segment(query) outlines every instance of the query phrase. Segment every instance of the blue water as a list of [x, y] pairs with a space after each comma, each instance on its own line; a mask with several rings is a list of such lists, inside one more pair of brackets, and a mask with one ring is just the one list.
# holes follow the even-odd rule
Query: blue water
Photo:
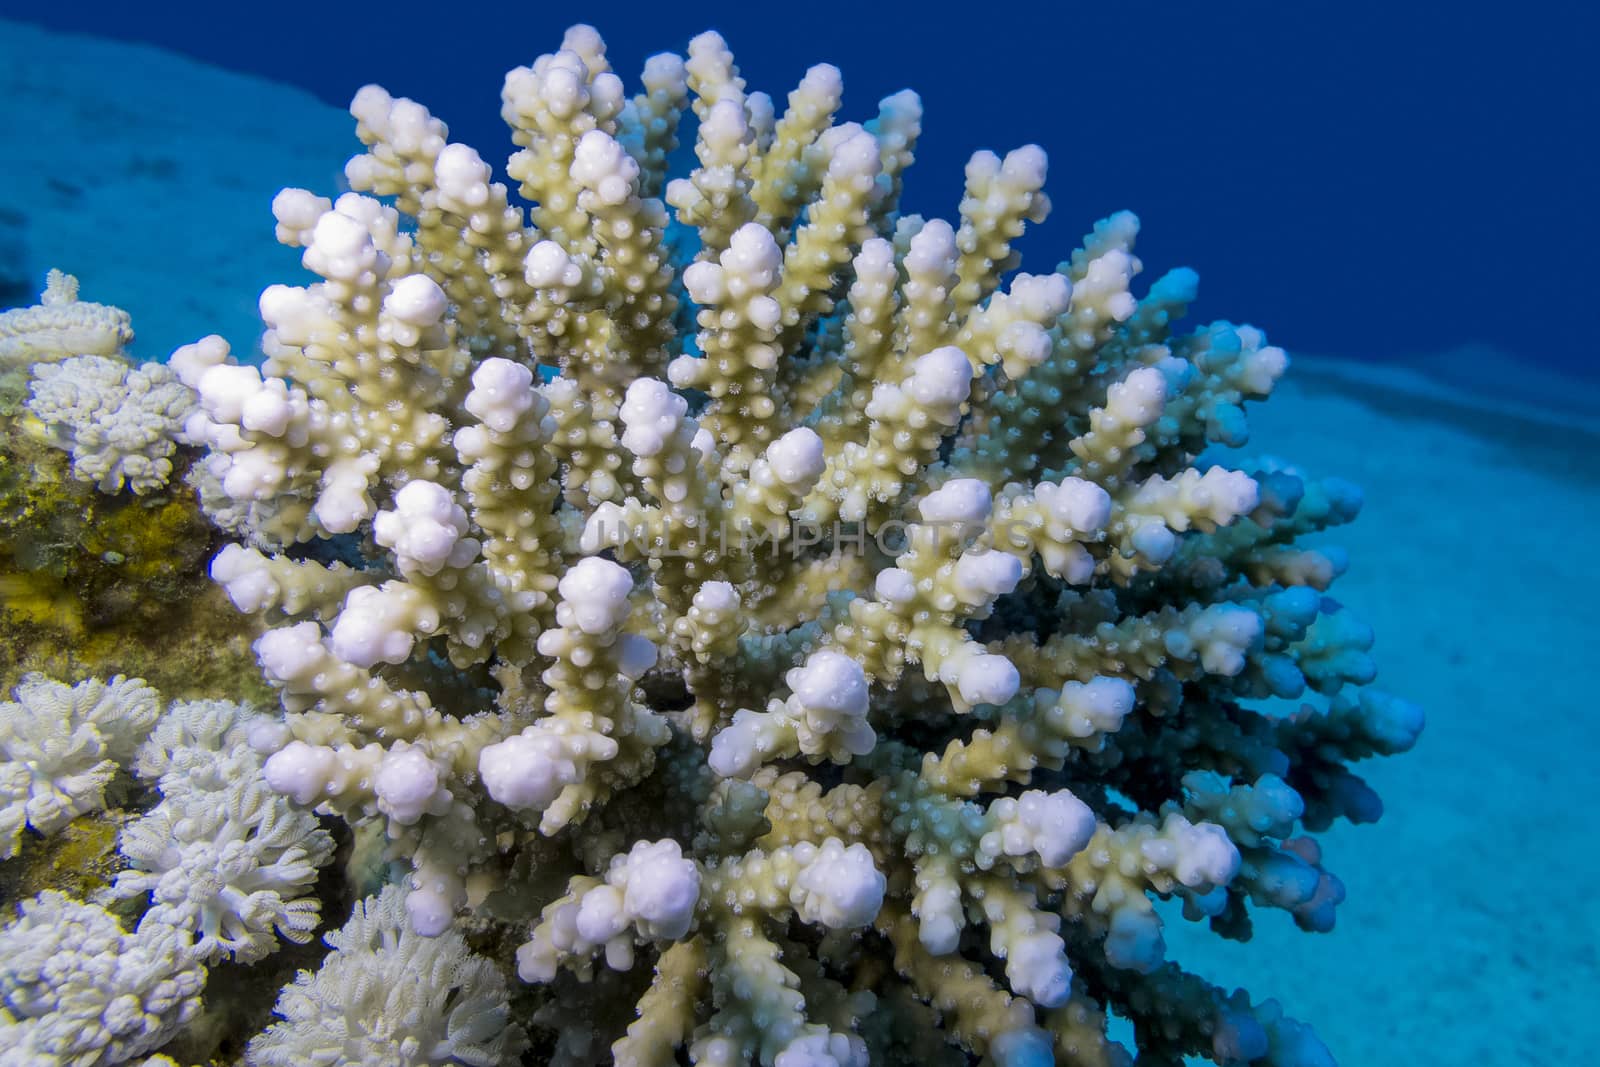
[[752, 87], [792, 86], [808, 64], [827, 60], [845, 72], [847, 117], [869, 117], [879, 96], [908, 85], [922, 94], [928, 118], [906, 199], [909, 209], [950, 216], [960, 195], [961, 165], [974, 149], [1037, 141], [1050, 152], [1055, 216], [1021, 245], [1037, 269], [1092, 221], [1122, 207], [1138, 211], [1145, 224], [1139, 249], [1151, 266], [1193, 265], [1203, 278], [1198, 317], [1244, 315], [1294, 350], [1378, 361], [1427, 356], [1478, 343], [1547, 367], [1587, 373], [1594, 249], [1600, 244], [1600, 217], [1591, 198], [1600, 184], [1591, 128], [1597, 92], [1588, 68], [1595, 16], [1567, 14], [1578, 5], [1311, 3], [1083, 3], [945, 6], [825, 2], [470, 6], [400, 0], [379, 5], [166, 3], [134, 5], [96, 0], [62, 5], [0, 3], [0, 12], [46, 25], [154, 43], [227, 67], [297, 84], [339, 107], [367, 80], [422, 101], [492, 162], [509, 152], [497, 105], [503, 71], [543, 53], [571, 21], [590, 20], [604, 33], [615, 68], [631, 81], [648, 53], [682, 45], [704, 27], [722, 30]]

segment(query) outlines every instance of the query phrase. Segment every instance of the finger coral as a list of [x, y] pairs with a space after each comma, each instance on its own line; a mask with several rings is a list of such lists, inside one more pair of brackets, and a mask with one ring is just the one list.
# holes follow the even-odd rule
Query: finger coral
[[[262, 292], [265, 363], [241, 365], [217, 336], [178, 350], [170, 366], [200, 399], [185, 432], [209, 446], [210, 501], [244, 537], [211, 566], [236, 606], [269, 622], [254, 649], [286, 717], [251, 733], [268, 784], [289, 799], [381, 835], [406, 884], [360, 906], [322, 971], [285, 991], [278, 1023], [252, 1046], [253, 1062], [381, 1061], [371, 1042], [399, 1042], [403, 1062], [484, 1062], [518, 1042], [487, 964], [465, 963], [457, 921], [517, 926], [516, 972], [556, 1004], [561, 1058], [610, 1053], [618, 1063], [834, 1064], [918, 1058], [926, 1033], [997, 1065], [1127, 1062], [1104, 1032], [1107, 1012], [1127, 1017], [1152, 1055], [1314, 1064], [1326, 1053], [1274, 1004], [1221, 993], [1166, 962], [1158, 898], [1229, 937], [1248, 937], [1254, 911], [1281, 909], [1306, 930], [1328, 929], [1344, 890], [1305, 831], [1376, 814], [1376, 799], [1345, 763], [1410, 748], [1423, 722], [1415, 707], [1372, 690], [1371, 634], [1326, 593], [1344, 558], [1299, 540], [1354, 518], [1360, 499], [1348, 486], [1229, 451], [1247, 443], [1246, 406], [1269, 396], [1288, 359], [1255, 328], [1221, 322], [1177, 333], [1197, 279], [1177, 269], [1135, 296], [1137, 219], [1125, 211], [1100, 222], [1054, 271], [1017, 274], [1016, 238], [1050, 212], [1040, 147], [974, 155], [954, 221], [903, 214], [898, 201], [921, 123], [915, 94], [895, 93], [867, 123], [840, 121], [840, 72], [813, 66], [782, 110], [747, 85], [718, 34], [648, 61], [642, 93], [628, 97], [594, 29], [578, 26], [556, 51], [507, 74], [501, 111], [511, 129], [510, 187], [419, 104], [368, 86], [351, 105], [363, 144], [338, 200], [287, 188], [273, 202], [278, 236], [319, 280]], [[681, 120], [692, 115], [694, 166], [668, 175]], [[419, 990], [408, 980], [413, 956], [441, 981]]]

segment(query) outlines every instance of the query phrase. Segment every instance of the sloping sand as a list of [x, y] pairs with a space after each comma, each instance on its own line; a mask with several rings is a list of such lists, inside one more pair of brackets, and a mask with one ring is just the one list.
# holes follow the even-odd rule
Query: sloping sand
[[264, 285], [290, 278], [299, 270], [297, 253], [272, 241], [271, 199], [285, 185], [300, 185], [336, 196], [344, 162], [358, 147], [352, 119], [300, 90], [221, 70], [148, 46], [50, 32], [22, 23], [0, 21], [0, 211], [22, 218], [23, 271], [37, 293], [50, 267], [78, 275], [84, 299], [120, 306], [132, 314], [136, 335], [133, 354], [142, 359], [164, 359], [174, 348], [210, 332], [222, 333], [241, 353], [253, 348], [261, 330], [255, 301]]
[[1291, 1014], [1311, 1022], [1346, 1067], [1383, 1064], [1545, 1064], [1587, 1062], [1600, 1036], [1600, 912], [1588, 897], [1600, 873], [1589, 801], [1600, 732], [1583, 666], [1600, 643], [1592, 531], [1600, 516], [1600, 477], [1593, 434], [1564, 418], [1539, 430], [1527, 411], [1514, 427], [1495, 418], [1492, 399], [1426, 390], [1410, 375], [1307, 360], [1268, 403], [1251, 409], [1252, 449], [1288, 457], [1310, 472], [1339, 474], [1363, 486], [1367, 501], [1359, 521], [1328, 538], [1349, 548], [1353, 566], [1332, 593], [1375, 626], [1381, 685], [1425, 705], [1429, 727], [1412, 754], [1356, 768], [1383, 796], [1387, 812], [1376, 826], [1338, 826], [1322, 837], [1328, 862], [1350, 893], [1333, 934], [1303, 935], [1282, 915], [1262, 915], [1249, 945], [1220, 943], [1204, 929], [1169, 925], [1171, 953], [1217, 980], [1279, 997]]
[[[1349, 547], [1354, 565], [1334, 593], [1377, 627], [1382, 685], [1425, 704], [1430, 726], [1414, 754], [1361, 769], [1389, 806], [1380, 824], [1324, 834], [1328, 861], [1350, 890], [1335, 933], [1302, 935], [1281, 914], [1260, 915], [1253, 943], [1230, 945], [1178, 919], [1169, 928], [1170, 955], [1211, 978], [1281, 999], [1290, 1014], [1313, 1023], [1344, 1065], [1585, 1063], [1600, 1042], [1600, 911], [1588, 897], [1600, 874], [1600, 847], [1587, 809], [1600, 731], [1583, 665], [1600, 645], [1592, 532], [1600, 514], [1599, 434], [1558, 381], [1560, 404], [1521, 391], [1513, 417], [1493, 393], [1442, 392], [1413, 372], [1306, 360], [1269, 404], [1252, 408], [1253, 450], [1281, 455], [1311, 472], [1336, 473], [1362, 484], [1368, 499], [1362, 519], [1333, 539]], [[86, 298], [115, 303], [132, 312], [142, 358], [161, 358], [176, 345], [213, 331], [248, 349], [256, 337], [255, 294], [295, 274], [298, 256], [271, 241], [270, 197], [285, 183], [331, 192], [344, 159], [355, 149], [351, 119], [296, 90], [225, 72], [156, 50], [0, 23], [0, 140], [9, 158], [0, 171], [0, 206], [24, 213], [30, 273], [56, 265], [80, 275]]]

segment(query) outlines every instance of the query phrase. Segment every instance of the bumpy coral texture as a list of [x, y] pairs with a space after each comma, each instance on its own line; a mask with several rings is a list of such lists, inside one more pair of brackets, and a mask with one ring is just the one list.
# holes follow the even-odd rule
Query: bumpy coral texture
[[206, 971], [183, 953], [183, 935], [171, 927], [151, 923], [132, 935], [125, 932], [114, 916], [97, 906], [74, 901], [59, 893], [47, 892], [21, 905], [19, 919], [0, 930], [0, 1060], [19, 1067], [96, 1067], [121, 1063], [160, 1047], [197, 1015]]
[[120, 309], [79, 299], [79, 283], [75, 277], [52, 269], [38, 305], [0, 312], [0, 370], [80, 356], [116, 356], [134, 339], [129, 316]]
[[126, 487], [139, 496], [164, 487], [171, 475], [177, 443], [187, 443], [182, 429], [196, 402], [193, 392], [181, 383], [171, 369], [159, 363], [133, 367], [121, 360], [98, 356], [82, 356], [36, 367], [28, 410], [48, 428], [53, 443], [72, 454], [74, 475], [110, 494]]
[[[279, 946], [279, 938], [308, 943], [320, 918], [320, 903], [312, 893], [319, 869], [333, 857], [333, 839], [312, 815], [269, 788], [248, 735], [271, 721], [244, 705], [222, 701], [178, 701], [158, 719], [159, 696], [137, 679], [88, 680], [73, 687], [33, 674], [17, 689], [17, 702], [0, 706], [0, 721], [15, 762], [51, 784], [35, 786], [25, 814], [35, 829], [46, 833], [70, 815], [94, 810], [107, 781], [123, 769], [159, 783], [160, 803], [123, 826], [120, 842], [124, 870], [98, 896], [124, 916], [139, 915], [132, 934], [104, 908], [50, 890], [20, 904], [17, 920], [0, 930], [0, 1061], [8, 1065], [95, 1067], [129, 1062], [179, 1036], [199, 1013], [207, 962], [257, 962]], [[58, 749], [97, 758], [91, 770], [58, 782], [46, 776], [63, 774]], [[18, 758], [17, 731], [43, 736], [45, 743]], [[145, 1061], [158, 1067], [172, 1061], [157, 1057]], [[65, 747], [51, 730], [68, 735]]]
[[[933, 1039], [998, 1065], [1128, 1062], [1104, 1031], [1108, 1011], [1130, 1019], [1149, 1059], [1320, 1064], [1327, 1052], [1276, 1005], [1215, 988], [1166, 962], [1157, 898], [1237, 939], [1268, 909], [1312, 931], [1329, 929], [1344, 891], [1306, 830], [1377, 817], [1380, 803], [1347, 763], [1409, 748], [1422, 725], [1416, 707], [1372, 689], [1371, 633], [1325, 593], [1345, 560], [1310, 537], [1354, 518], [1360, 495], [1347, 484], [1232, 451], [1248, 442], [1244, 405], [1267, 397], [1288, 362], [1255, 328], [1221, 322], [1177, 333], [1197, 279], [1180, 268], [1135, 297], [1137, 219], [1113, 214], [1053, 271], [1020, 274], [1013, 241], [1050, 211], [1040, 148], [974, 155], [955, 221], [902, 214], [898, 199], [921, 125], [916, 95], [893, 94], [865, 124], [839, 120], [840, 72], [814, 66], [782, 107], [747, 87], [716, 33], [649, 60], [640, 92], [626, 94], [595, 30], [575, 26], [560, 49], [506, 76], [502, 111], [518, 148], [506, 167], [520, 200], [419, 104], [363, 88], [351, 106], [363, 144], [337, 202], [288, 188], [274, 202], [278, 236], [320, 280], [263, 292], [265, 364], [239, 365], [215, 336], [177, 352], [171, 366], [202, 400], [186, 431], [210, 444], [211, 498], [245, 536], [211, 567], [237, 606], [271, 623], [255, 649], [288, 714], [253, 736], [274, 790], [384, 837], [406, 887], [363, 905], [321, 973], [286, 992], [279, 1023], [251, 1049], [255, 1062], [365, 1061], [370, 1034], [406, 1038], [404, 1062], [439, 1061], [502, 1030], [494, 1007], [462, 1043], [440, 1038], [443, 1003], [394, 961], [427, 951], [455, 961], [463, 914], [519, 939], [517, 973], [541, 987], [555, 1061], [779, 1065], [941, 1061]], [[693, 111], [695, 166], [667, 176], [681, 117]]]

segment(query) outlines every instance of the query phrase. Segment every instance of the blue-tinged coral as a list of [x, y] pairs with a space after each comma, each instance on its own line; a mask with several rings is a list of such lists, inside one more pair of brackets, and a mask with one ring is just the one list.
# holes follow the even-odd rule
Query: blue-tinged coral
[[[498, 1064], [523, 1049], [525, 1025], [551, 1062], [841, 1067], [872, 1062], [1129, 1063], [1105, 1029], [1111, 1014], [1131, 1020], [1144, 1059], [1320, 1065], [1328, 1052], [1273, 1002], [1221, 991], [1169, 964], [1159, 899], [1234, 939], [1270, 910], [1312, 932], [1330, 929], [1346, 890], [1307, 831], [1377, 817], [1378, 799], [1346, 764], [1409, 749], [1423, 725], [1415, 707], [1373, 689], [1372, 633], [1326, 592], [1346, 566], [1340, 552], [1300, 541], [1355, 518], [1360, 494], [1271, 459], [1246, 457], [1247, 405], [1267, 399], [1289, 362], [1256, 328], [1222, 322], [1178, 332], [1198, 279], [1177, 269], [1136, 296], [1138, 219], [1123, 211], [1098, 223], [1054, 271], [1019, 274], [1015, 240], [1050, 213], [1042, 148], [975, 154], [953, 222], [905, 214], [898, 202], [922, 120], [915, 94], [889, 96], [867, 123], [840, 121], [840, 72], [813, 66], [782, 111], [747, 86], [718, 34], [647, 62], [643, 93], [627, 96], [594, 29], [582, 26], [504, 83], [514, 191], [420, 105], [369, 86], [351, 104], [363, 145], [337, 201], [287, 188], [273, 202], [278, 236], [319, 280], [262, 292], [265, 362], [241, 365], [217, 336], [175, 352], [170, 370], [199, 401], [177, 437], [209, 448], [193, 477], [204, 509], [233, 536], [210, 570], [236, 607], [266, 624], [253, 651], [285, 714], [258, 718], [227, 702], [178, 705], [135, 762], [163, 799], [126, 829], [117, 893], [152, 900], [139, 929], [181, 932], [185, 959], [253, 961], [317, 923], [313, 881], [332, 844], [311, 813], [349, 823], [363, 872], [386, 867], [397, 882], [358, 904], [318, 970], [301, 972], [246, 1055], [250, 1064]], [[669, 175], [681, 119], [693, 114], [694, 165]], [[95, 476], [112, 490], [139, 472], [125, 462]], [[40, 403], [62, 377], [43, 368]]]
[[218, 700], [175, 703], [141, 751], [135, 767], [143, 777], [159, 777], [160, 803], [123, 829], [119, 847], [133, 868], [116, 876], [114, 894], [151, 899], [143, 921], [165, 923], [191, 932], [194, 956], [209, 963], [224, 959], [253, 963], [278, 947], [279, 936], [301, 944], [310, 940], [320, 920], [321, 904], [311, 893], [319, 870], [332, 857], [333, 841], [312, 816], [269, 788], [261, 773], [261, 760], [246, 743], [253, 721], [261, 719], [243, 706]]
[[411, 930], [400, 889], [392, 888], [357, 904], [349, 922], [324, 938], [333, 950], [315, 972], [304, 971], [282, 992], [276, 1007], [279, 1020], [251, 1042], [244, 1061], [254, 1067], [409, 1067], [457, 1065], [487, 1067], [512, 1061], [526, 1044], [521, 1028], [510, 1018], [505, 979], [492, 963], [472, 953], [459, 932], [428, 939]]
[[160, 714], [159, 696], [141, 680], [118, 676], [107, 682], [91, 679], [72, 687], [39, 675], [30, 675], [14, 690], [12, 702], [0, 703], [0, 858], [9, 858], [17, 852], [25, 824], [41, 835], [53, 833], [75, 817], [104, 807], [106, 789], [121, 766], [128, 762]]
[[[582, 1002], [567, 974], [609, 989], [605, 974], [657, 963], [632, 1027], [603, 1012], [555, 1011], [558, 1058], [590, 1056], [608, 1044], [620, 1062], [732, 1064], [865, 1064], [935, 1017], [947, 1042], [1004, 1067], [1062, 1059], [1121, 1063], [1103, 1018], [1118, 1011], [1173, 1048], [1219, 1059], [1317, 1063], [1320, 1045], [1273, 1006], [1220, 995], [1166, 965], [1158, 897], [1230, 937], [1248, 936], [1251, 908], [1284, 910], [1306, 930], [1327, 930], [1345, 890], [1298, 826], [1371, 815], [1373, 803], [1342, 761], [1409, 748], [1422, 722], [1411, 706], [1369, 691], [1371, 633], [1323, 592], [1344, 567], [1339, 554], [1295, 541], [1355, 517], [1359, 497], [1278, 463], [1230, 454], [1249, 440], [1245, 406], [1268, 396], [1289, 362], [1257, 329], [1223, 322], [1176, 333], [1198, 279], [1178, 269], [1135, 296], [1137, 218], [1108, 217], [1055, 272], [1016, 275], [1015, 238], [1050, 211], [1040, 148], [974, 156], [955, 223], [902, 214], [897, 199], [921, 122], [914, 94], [888, 97], [871, 123], [839, 122], [840, 74], [814, 66], [781, 114], [745, 83], [717, 34], [649, 62], [644, 94], [627, 97], [594, 30], [575, 26], [558, 51], [508, 74], [503, 99], [520, 202], [422, 106], [367, 87], [351, 105], [367, 150], [346, 167], [353, 191], [334, 201], [291, 188], [274, 201], [278, 235], [321, 280], [263, 292], [265, 364], [238, 365], [218, 337], [179, 350], [172, 366], [201, 399], [189, 431], [210, 443], [211, 501], [251, 546], [226, 548], [212, 566], [235, 605], [270, 622], [256, 655], [289, 714], [278, 732], [261, 731], [266, 781], [296, 802], [382, 832], [406, 879], [407, 934], [451, 938], [462, 913], [496, 924], [536, 912], [516, 965], [557, 1006]], [[680, 117], [695, 114], [695, 167], [667, 175]], [[1325, 701], [1296, 716], [1247, 708], [1240, 700], [1298, 700], [1308, 691]], [[361, 560], [300, 549], [336, 537]]]
[[130, 935], [107, 910], [48, 891], [20, 906], [20, 917], [0, 930], [0, 1058], [19, 1067], [110, 1067], [159, 1048], [178, 1033], [199, 1011], [206, 971], [185, 951], [187, 939], [179, 930], [157, 923], [145, 924]]

